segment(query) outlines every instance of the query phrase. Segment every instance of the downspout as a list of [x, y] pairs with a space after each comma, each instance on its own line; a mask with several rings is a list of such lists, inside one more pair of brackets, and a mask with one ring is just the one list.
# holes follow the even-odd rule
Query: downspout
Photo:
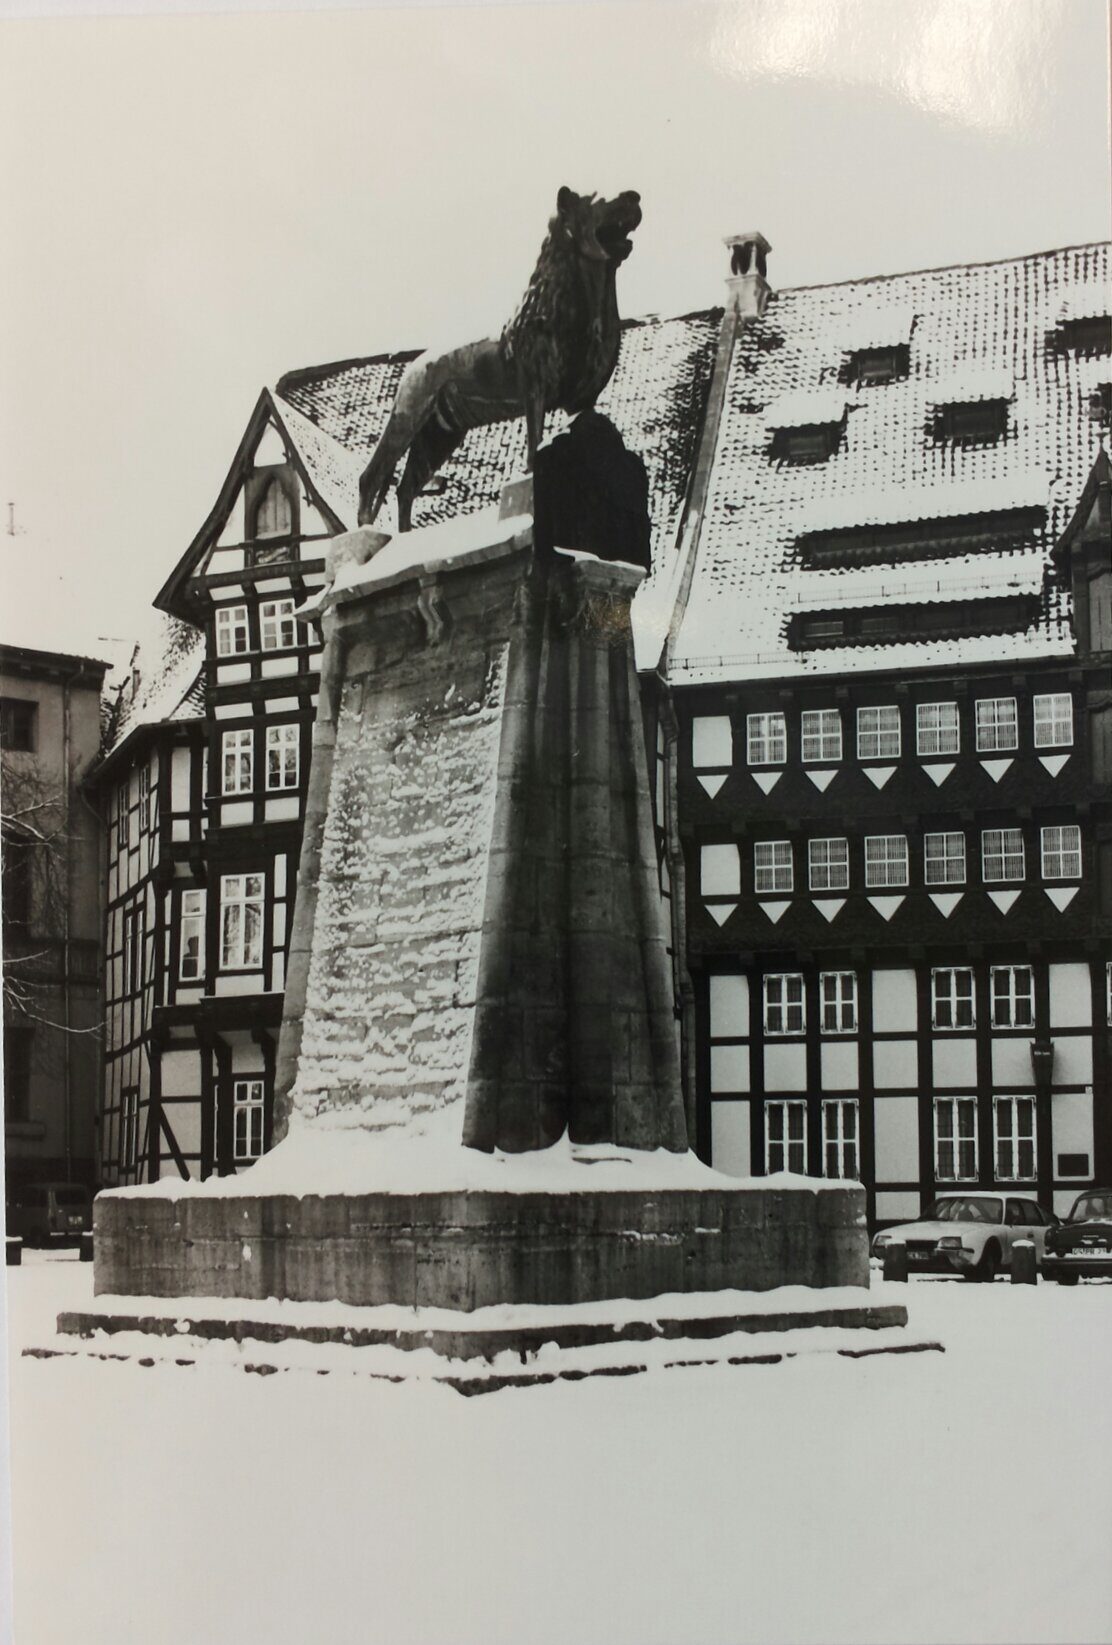
[[81, 673], [79, 669], [63, 681], [63, 812], [62, 983], [63, 1059], [63, 1099], [65, 1180], [72, 1180], [72, 1081], [71, 1058], [71, 900], [70, 797], [73, 775], [71, 768], [72, 738], [71, 715], [71, 688]]
[[[679, 723], [671, 680], [672, 659], [693, 582], [714, 461], [735, 345], [747, 324], [763, 315], [771, 291], [766, 278], [766, 258], [771, 246], [759, 232], [727, 237], [724, 242], [731, 253], [731, 273], [727, 281], [729, 296], [721, 324], [694, 467], [679, 530], [677, 590], [665, 642], [657, 668], [660, 722], [664, 738], [664, 810], [665, 850], [670, 886], [674, 985], [681, 1027], [681, 1064], [689, 1146], [695, 1150], [698, 1142], [697, 1059], [694, 987], [688, 962], [686, 861], [680, 829], [679, 804]], [[704, 1152], [709, 1156], [709, 1137], [704, 1139]]]

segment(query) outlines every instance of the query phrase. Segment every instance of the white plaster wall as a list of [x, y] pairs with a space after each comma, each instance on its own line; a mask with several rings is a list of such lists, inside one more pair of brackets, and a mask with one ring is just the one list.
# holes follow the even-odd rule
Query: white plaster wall
[[750, 1126], [750, 1103], [744, 1101], [714, 1103], [711, 1109], [712, 1135], [712, 1164], [714, 1169], [732, 1176], [745, 1177], [751, 1175]]
[[1052, 1027], [1089, 1027], [1092, 1020], [1092, 1000], [1089, 967], [1083, 963], [1052, 963], [1049, 967], [1050, 1022]]
[[876, 1032], [894, 1032], [913, 1031], [917, 1023], [917, 1002], [915, 972], [909, 969], [882, 969], [873, 972], [873, 1019]]
[[734, 844], [702, 845], [700, 856], [700, 882], [703, 895], [737, 895], [740, 890], [740, 859], [738, 847]]
[[944, 1088], [975, 1088], [977, 1083], [976, 1064], [976, 1046], [974, 1040], [956, 1040], [935, 1038], [932, 1043], [932, 1063], [933, 1081], [936, 1086]]
[[1052, 1073], [1052, 1082], [1055, 1086], [1091, 1084], [1093, 1076], [1093, 1063], [1092, 1040], [1090, 1035], [1055, 1036], [1053, 1040], [1054, 1054]]
[[732, 765], [732, 736], [729, 716], [696, 716], [692, 723], [692, 759], [695, 768], [725, 766]]
[[914, 1088], [918, 1082], [918, 1059], [916, 1042], [911, 1040], [893, 1041], [876, 1040], [873, 1046], [874, 1084], [877, 1088]]
[[1093, 1099], [1091, 1091], [1076, 1093], [1059, 1093], [1052, 1096], [1051, 1114], [1052, 1149], [1054, 1157], [1054, 1174], [1058, 1176], [1057, 1155], [1064, 1153], [1086, 1153], [1089, 1157], [1091, 1174], [1094, 1141], [1093, 1130]]
[[713, 1046], [710, 1055], [710, 1086], [712, 1093], [750, 1090], [750, 1067], [749, 1048], [745, 1046]]
[[[918, 1180], [919, 1171], [918, 1100], [914, 1097], [876, 1097], [873, 1106], [875, 1176], [876, 1182]], [[881, 1215], [878, 1194], [877, 1216]]]
[[231, 506], [223, 529], [218, 540], [219, 545], [243, 543], [245, 534], [243, 494], [241, 488], [237, 493]]
[[806, 1091], [806, 1049], [803, 1043], [780, 1044], [768, 1042], [765, 1047], [764, 1062], [764, 1081], [767, 1093]]
[[710, 1034], [712, 1038], [733, 1037], [743, 1037], [749, 1035], [749, 981], [747, 977], [734, 975], [711, 976], [709, 989]]
[[876, 1216], [878, 1220], [889, 1221], [902, 1221], [913, 1220], [919, 1215], [919, 1194], [914, 1191], [878, 1191], [875, 1196]]
[[164, 1098], [196, 1096], [200, 1093], [201, 1079], [200, 1056], [197, 1049], [166, 1050], [161, 1057], [161, 1090]]
[[166, 1104], [166, 1119], [183, 1154], [199, 1154], [201, 1150], [201, 1112], [200, 1103], [178, 1102]]
[[856, 1041], [823, 1041], [821, 1048], [821, 1077], [823, 1088], [827, 1090], [856, 1089], [859, 1083], [859, 1070], [858, 1047]]
[[1022, 1038], [994, 1038], [992, 1042], [992, 1084], [998, 1088], [1018, 1089], [1033, 1087], [1034, 1081], [1030, 1050], [1031, 1040]]

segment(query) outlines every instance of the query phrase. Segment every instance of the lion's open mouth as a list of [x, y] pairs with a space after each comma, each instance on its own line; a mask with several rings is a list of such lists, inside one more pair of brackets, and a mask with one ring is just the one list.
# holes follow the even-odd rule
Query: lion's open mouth
[[595, 231], [597, 239], [609, 258], [622, 260], [632, 252], [632, 243], [628, 236], [639, 226], [642, 219], [639, 194], [634, 191], [627, 191], [613, 200], [599, 203], [596, 209], [597, 213]]

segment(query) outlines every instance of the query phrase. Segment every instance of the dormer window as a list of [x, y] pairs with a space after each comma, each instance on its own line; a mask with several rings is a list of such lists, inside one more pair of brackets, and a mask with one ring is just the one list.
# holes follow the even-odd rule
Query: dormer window
[[1090, 419], [1099, 426], [1107, 428], [1112, 424], [1112, 383], [1100, 383], [1088, 398], [1088, 407]]
[[292, 513], [288, 497], [285, 490], [277, 478], [272, 478], [266, 487], [256, 511], [254, 536], [258, 538], [290, 535], [292, 529]]
[[776, 430], [770, 452], [774, 460], [795, 464], [814, 463], [827, 460], [839, 446], [843, 424], [815, 424], [797, 428]]
[[773, 434], [768, 454], [773, 461], [796, 464], [816, 463], [828, 459], [839, 446], [845, 425], [847, 406], [843, 393], [817, 389], [785, 394], [766, 409], [766, 425]]
[[247, 538], [251, 544], [250, 561], [255, 566], [291, 560], [296, 552], [289, 540], [297, 535], [293, 477], [287, 466], [283, 465], [269, 468], [258, 468], [248, 476], [245, 499]]
[[931, 433], [936, 440], [948, 440], [961, 445], [994, 441], [1006, 434], [1008, 418], [1008, 402], [1004, 398], [956, 402], [936, 406]]
[[878, 386], [905, 378], [909, 375], [910, 351], [906, 344], [862, 348], [852, 351], [842, 372], [842, 380], [860, 387]]
[[1051, 339], [1055, 352], [1072, 354], [1076, 357], [1087, 358], [1112, 355], [1112, 318], [1106, 314], [1063, 319]]

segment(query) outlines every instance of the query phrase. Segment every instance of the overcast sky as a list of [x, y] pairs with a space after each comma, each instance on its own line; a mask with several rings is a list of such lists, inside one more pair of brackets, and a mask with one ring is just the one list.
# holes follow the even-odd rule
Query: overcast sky
[[641, 191], [645, 216], [618, 284], [623, 314], [680, 313], [722, 301], [726, 232], [758, 227], [772, 243], [769, 279], [781, 287], [1014, 255], [1109, 235], [1108, 54], [1106, 0], [773, 0], [557, 3], [225, 15], [7, 20], [0, 27], [0, 599], [0, 638], [93, 653], [141, 628], [148, 603], [209, 512], [260, 387], [295, 366], [488, 333], [508, 316], [531, 270], [558, 188]]

